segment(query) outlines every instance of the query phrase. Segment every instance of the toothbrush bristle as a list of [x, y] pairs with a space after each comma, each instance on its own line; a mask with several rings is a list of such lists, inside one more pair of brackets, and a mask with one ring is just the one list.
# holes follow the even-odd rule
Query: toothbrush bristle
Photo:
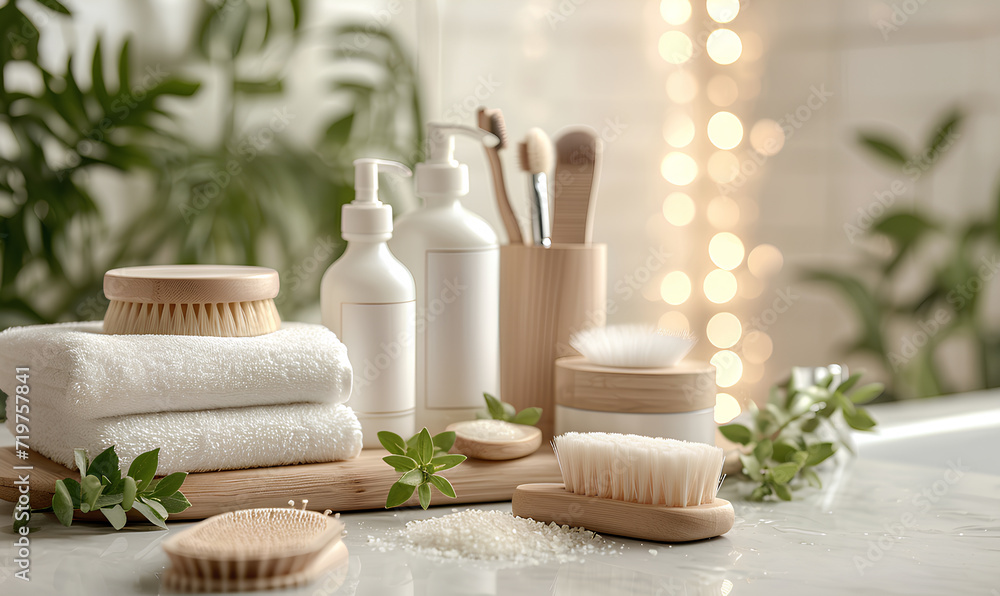
[[717, 496], [724, 459], [723, 449], [712, 445], [669, 439], [611, 433], [581, 433], [571, 432], [553, 438], [553, 445], [565, 488], [572, 493], [615, 500], [672, 507], [688, 507], [712, 502]]
[[635, 368], [656, 368], [674, 366], [688, 354], [695, 344], [695, 340], [690, 334], [673, 332], [642, 325], [615, 325], [611, 326], [591, 328], [574, 334], [570, 340], [570, 345], [592, 363], [604, 366]]
[[508, 147], [508, 133], [502, 113], [500, 109], [487, 109], [483, 108], [486, 115], [489, 119], [489, 131], [499, 138], [499, 144], [494, 148], [498, 151]]
[[531, 172], [529, 161], [527, 144], [524, 142], [520, 142], [517, 147], [518, 151], [518, 162], [520, 166], [523, 171]]
[[526, 153], [524, 157], [524, 162], [523, 169], [534, 174], [551, 172], [554, 164], [554, 151], [552, 143], [547, 134], [539, 128], [532, 128], [528, 130], [525, 139]]

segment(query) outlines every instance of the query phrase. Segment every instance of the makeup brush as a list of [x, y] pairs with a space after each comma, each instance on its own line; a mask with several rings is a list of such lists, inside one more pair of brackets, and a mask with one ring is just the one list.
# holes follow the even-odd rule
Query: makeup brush
[[508, 197], [499, 151], [508, 146], [508, 134], [501, 110], [480, 107], [477, 113], [478, 125], [480, 129], [490, 132], [499, 138], [499, 144], [494, 147], [485, 148], [490, 167], [496, 201], [510, 244], [522, 244], [523, 240], [520, 227]]
[[531, 174], [529, 190], [529, 196], [532, 209], [532, 229], [534, 244], [546, 247], [551, 246], [548, 195], [547, 172], [551, 171], [553, 163], [553, 148], [550, 140], [544, 131], [538, 128], [532, 128], [527, 132], [524, 143], [519, 144], [519, 159], [522, 170]]

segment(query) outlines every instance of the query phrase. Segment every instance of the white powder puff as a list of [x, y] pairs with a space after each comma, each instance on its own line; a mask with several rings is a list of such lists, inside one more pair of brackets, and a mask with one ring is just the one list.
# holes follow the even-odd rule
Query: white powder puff
[[485, 561], [516, 565], [535, 565], [551, 562], [559, 563], [577, 561], [588, 555], [611, 555], [620, 554], [616, 547], [597, 534], [582, 528], [574, 528], [517, 517], [503, 511], [470, 509], [441, 517], [409, 522], [394, 540], [382, 540], [369, 537], [369, 544], [381, 551], [390, 550], [398, 546], [432, 559]]

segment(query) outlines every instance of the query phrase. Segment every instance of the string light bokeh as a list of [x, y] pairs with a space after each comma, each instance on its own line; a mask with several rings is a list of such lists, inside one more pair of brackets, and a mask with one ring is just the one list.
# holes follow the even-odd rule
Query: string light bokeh
[[757, 206], [744, 185], [749, 169], [760, 167], [761, 160], [781, 152], [785, 138], [779, 123], [767, 118], [748, 123], [750, 104], [760, 85], [745, 66], [761, 56], [763, 43], [754, 32], [740, 30], [740, 0], [660, 0], [658, 10], [665, 26], [658, 40], [658, 55], [669, 65], [665, 83], [664, 152], [659, 169], [667, 187], [662, 206], [662, 218], [694, 247], [685, 269], [666, 272], [659, 285], [659, 296], [666, 308], [658, 323], [663, 328], [691, 332], [701, 338], [699, 350], [716, 368], [718, 390], [715, 414], [716, 422], [726, 423], [741, 412], [740, 395], [745, 395], [747, 386], [763, 379], [764, 366], [774, 351], [770, 336], [748, 316], [749, 301], [760, 298], [769, 281], [783, 266], [781, 251], [769, 244], [750, 244]]

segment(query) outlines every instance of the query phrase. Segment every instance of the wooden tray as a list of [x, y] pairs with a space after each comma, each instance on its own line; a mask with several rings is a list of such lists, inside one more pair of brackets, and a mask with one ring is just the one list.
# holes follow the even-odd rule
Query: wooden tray
[[[170, 515], [169, 520], [198, 520], [229, 511], [259, 507], [286, 507], [289, 500], [309, 499], [309, 509], [322, 511], [328, 509], [337, 512], [383, 508], [388, 490], [400, 476], [380, 459], [388, 453], [380, 449], [363, 450], [359, 457], [348, 461], [190, 474], [180, 489], [193, 505], [182, 513]], [[469, 503], [509, 501], [517, 485], [529, 483], [562, 482], [555, 455], [544, 445], [538, 452], [525, 458], [503, 461], [468, 460], [457, 467], [442, 473], [455, 487], [459, 498], [449, 499], [434, 490], [431, 504], [436, 506]], [[30, 474], [30, 501], [33, 508], [49, 507], [56, 481], [67, 477], [77, 479], [80, 474], [31, 451], [27, 461], [16, 459], [13, 446], [0, 449], [0, 499], [13, 502], [18, 498], [17, 474]], [[76, 513], [76, 519], [104, 519], [101, 513]], [[35, 468], [26, 472], [12, 468], [30, 464]], [[406, 506], [418, 506], [416, 493]], [[136, 512], [129, 512], [130, 518], [141, 519]]]

